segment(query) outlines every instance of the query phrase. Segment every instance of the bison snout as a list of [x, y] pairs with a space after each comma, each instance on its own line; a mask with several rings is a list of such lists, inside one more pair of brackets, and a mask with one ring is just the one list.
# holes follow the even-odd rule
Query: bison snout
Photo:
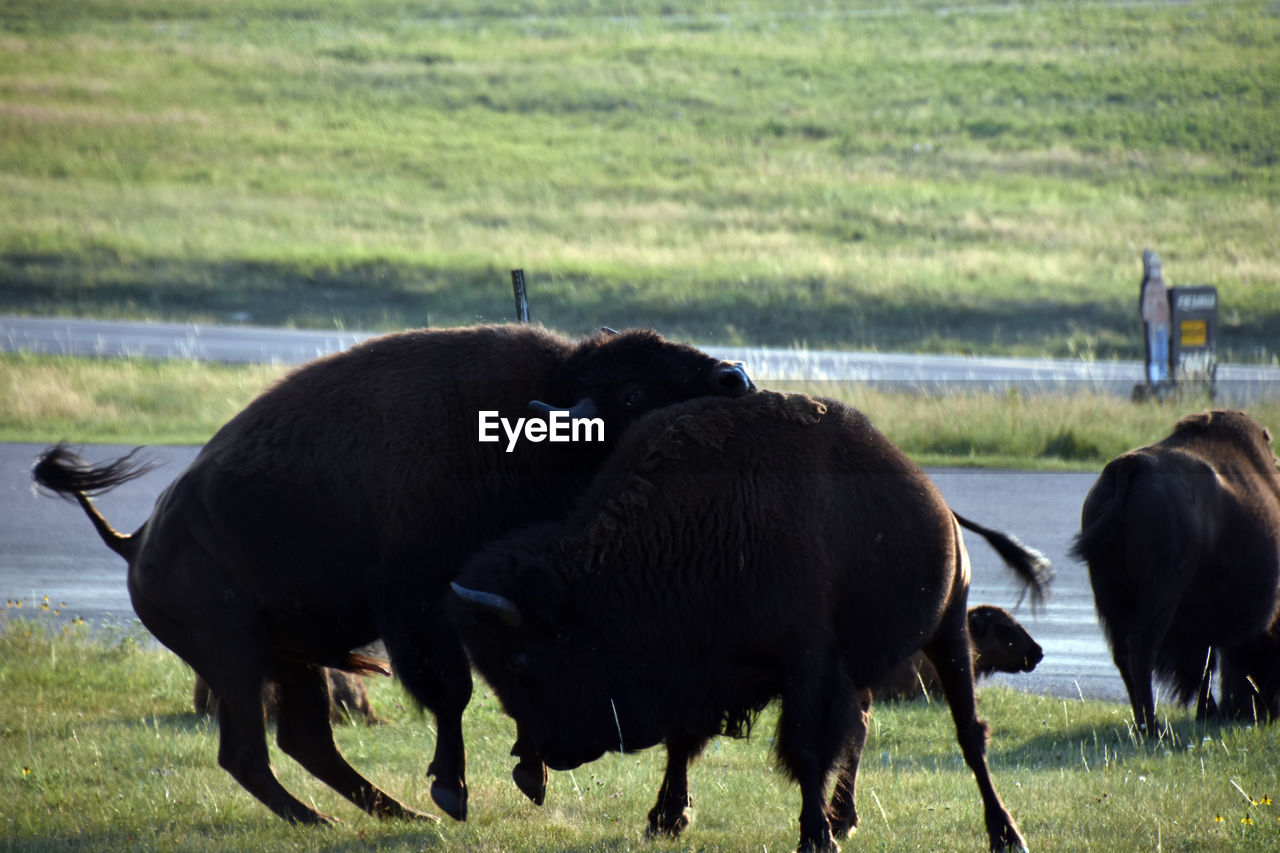
[[1044, 654], [1042, 648], [1037, 644], [1024, 656], [1022, 672], [1032, 672], [1038, 664], [1043, 658]]
[[720, 387], [732, 396], [740, 396], [755, 392], [757, 388], [747, 374], [741, 361], [736, 363], [723, 365], [717, 369], [717, 381]]

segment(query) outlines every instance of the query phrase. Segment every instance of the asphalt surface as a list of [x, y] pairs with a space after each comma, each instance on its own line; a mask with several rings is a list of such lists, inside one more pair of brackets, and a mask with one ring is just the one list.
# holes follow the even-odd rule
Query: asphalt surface
[[[790, 348], [704, 346], [705, 350], [721, 359], [743, 362], [749, 374], [758, 381], [804, 380], [856, 381], [880, 386], [932, 392], [951, 389], [1018, 390], [1031, 393], [1089, 390], [1128, 396], [1143, 379], [1142, 365], [1134, 361], [1099, 361], [948, 356], [814, 350]], [[262, 327], [102, 321], [78, 319], [0, 316], [0, 350], [22, 350], [45, 354], [110, 357], [124, 355], [157, 358], [185, 358], [233, 363], [272, 362], [294, 364], [343, 349], [371, 335], [365, 332], [276, 329]], [[1280, 398], [1280, 367], [1222, 364], [1217, 371], [1217, 399], [1241, 405], [1259, 397]]]

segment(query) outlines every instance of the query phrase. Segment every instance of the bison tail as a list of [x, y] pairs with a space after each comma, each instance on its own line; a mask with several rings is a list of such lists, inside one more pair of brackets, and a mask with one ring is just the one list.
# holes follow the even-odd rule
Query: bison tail
[[32, 476], [36, 485], [65, 498], [77, 500], [87, 514], [106, 545], [127, 560], [132, 560], [136, 549], [136, 537], [121, 534], [111, 526], [92, 503], [89, 496], [100, 494], [112, 488], [141, 476], [154, 468], [154, 463], [133, 459], [140, 448], [136, 448], [124, 457], [113, 462], [92, 466], [85, 462], [64, 443], [60, 443], [39, 455], [32, 469]]
[[1111, 511], [1096, 518], [1076, 535], [1068, 553], [1073, 559], [1090, 564], [1104, 551], [1106, 546], [1114, 537], [1118, 528], [1117, 522], [1119, 517], [1118, 513]]
[[1053, 576], [1051, 561], [1042, 553], [1025, 545], [1014, 536], [987, 528], [952, 511], [960, 525], [982, 536], [1023, 582], [1025, 589], [1030, 591], [1033, 609], [1038, 608], [1043, 600]]
[[1113, 460], [1105, 467], [1097, 482], [1086, 499], [1084, 514], [1091, 517], [1087, 523], [1083, 523], [1081, 532], [1075, 537], [1069, 553], [1072, 558], [1089, 564], [1106, 553], [1108, 545], [1120, 531], [1123, 512], [1133, 479], [1151, 465], [1150, 460], [1140, 453], [1127, 453]]

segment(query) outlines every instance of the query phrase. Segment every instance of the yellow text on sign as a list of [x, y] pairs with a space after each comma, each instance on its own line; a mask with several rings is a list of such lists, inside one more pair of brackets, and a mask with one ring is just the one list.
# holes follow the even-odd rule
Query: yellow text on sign
[[1180, 325], [1180, 341], [1182, 347], [1203, 346], [1207, 343], [1207, 324], [1205, 320], [1183, 320]]

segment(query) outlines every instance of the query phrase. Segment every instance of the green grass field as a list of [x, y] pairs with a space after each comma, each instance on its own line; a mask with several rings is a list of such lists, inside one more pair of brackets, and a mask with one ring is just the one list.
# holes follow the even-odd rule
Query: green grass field
[[1154, 3], [859, 1], [796, 6], [779, 0], [692, 4], [636, 0], [619, 8], [591, 0], [299, 3], [294, 0], [6, 0], [0, 17], [0, 311], [381, 329], [510, 318], [509, 269], [527, 269], [535, 318], [575, 334], [599, 324], [648, 326], [696, 342], [1135, 357], [1140, 350], [1136, 313], [1141, 249], [1158, 249], [1172, 284], [1213, 283], [1222, 291], [1222, 347], [1229, 360], [1273, 360], [1280, 335], [1280, 146], [1280, 11], [1272, 1]]
[[[216, 766], [217, 726], [190, 711], [192, 675], [175, 657], [127, 631], [89, 633], [87, 626], [55, 624], [38, 601], [0, 613], [0, 849], [18, 851], [351, 851], [372, 849], [394, 851], [779, 851], [795, 849], [799, 791], [774, 770], [770, 750], [774, 712], [766, 711], [749, 741], [717, 740], [691, 769], [695, 822], [677, 842], [646, 841], [641, 833], [663, 771], [663, 750], [603, 758], [572, 772], [552, 773], [547, 803], [539, 809], [523, 799], [509, 779], [514, 728], [481, 683], [466, 716], [472, 815], [465, 824], [409, 825], [368, 819], [273, 748], [273, 764], [286, 787], [342, 822], [331, 828], [290, 827], [271, 814]], [[1259, 851], [1280, 846], [1280, 774], [1280, 727], [1197, 727], [1184, 710], [1170, 711], [1171, 732], [1152, 744], [1133, 737], [1127, 706], [1026, 695], [1003, 688], [982, 688], [979, 709], [993, 727], [989, 758], [995, 783], [1034, 851]], [[920, 703], [875, 705], [858, 790], [862, 823], [845, 850], [978, 850], [986, 848], [978, 789], [961, 759], [946, 708]], [[414, 807], [431, 809], [424, 770], [434, 741], [430, 717], [419, 714], [395, 683], [380, 678], [370, 689], [383, 726], [343, 725], [336, 730], [340, 748], [357, 769]]]

